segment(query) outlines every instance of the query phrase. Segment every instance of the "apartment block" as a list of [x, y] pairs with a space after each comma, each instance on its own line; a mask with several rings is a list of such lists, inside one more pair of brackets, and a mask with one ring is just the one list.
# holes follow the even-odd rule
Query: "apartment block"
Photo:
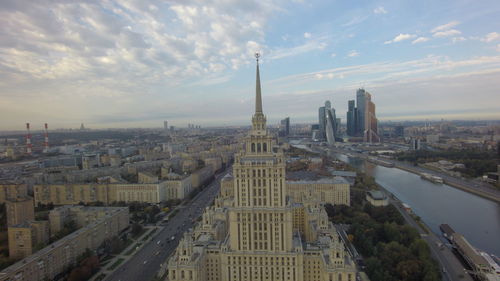
[[75, 265], [78, 257], [88, 249], [93, 250], [97, 249], [106, 239], [110, 239], [119, 234], [129, 226], [129, 213], [127, 207], [95, 207], [88, 210], [100, 208], [99, 213], [103, 212], [101, 216], [96, 220], [81, 228], [67, 236], [51, 244], [37, 252], [12, 265], [0, 272], [0, 280], [11, 280], [34, 281], [51, 280], [69, 266]]
[[25, 196], [27, 197], [19, 197], [6, 200], [5, 205], [6, 203], [7, 225], [9, 226], [16, 225], [22, 223], [26, 221], [31, 221], [35, 220], [34, 213], [34, 202], [32, 197]]

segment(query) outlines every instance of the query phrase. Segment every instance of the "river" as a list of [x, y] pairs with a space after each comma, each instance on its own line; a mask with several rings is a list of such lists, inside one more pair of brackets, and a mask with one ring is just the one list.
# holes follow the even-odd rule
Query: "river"
[[477, 248], [500, 257], [500, 204], [443, 184], [437, 184], [421, 179], [418, 175], [395, 168], [390, 168], [379, 166], [358, 158], [349, 157], [342, 154], [336, 154], [337, 158], [374, 177], [377, 183], [395, 195], [401, 201], [410, 205], [414, 213], [421, 217], [434, 233], [441, 235], [439, 224], [447, 223], [457, 232], [463, 234], [470, 243]]

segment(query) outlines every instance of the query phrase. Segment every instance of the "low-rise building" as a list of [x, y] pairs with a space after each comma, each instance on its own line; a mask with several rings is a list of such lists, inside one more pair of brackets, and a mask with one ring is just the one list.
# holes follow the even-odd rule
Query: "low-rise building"
[[186, 173], [190, 173], [198, 168], [198, 161], [194, 159], [186, 159], [182, 161], [182, 172]]
[[206, 166], [192, 173], [191, 177], [192, 179], [192, 184], [193, 188], [198, 188], [205, 184], [206, 183], [214, 176], [214, 172], [211, 166]]
[[386, 206], [389, 204], [387, 196], [385, 196], [385, 194], [380, 191], [371, 190], [366, 193], [366, 200], [373, 206], [377, 207], [382, 206]]
[[112, 185], [116, 191], [116, 201], [127, 202], [139, 202], [152, 203], [156, 204], [164, 200], [165, 200], [165, 190], [159, 182], [155, 184], [116, 184]]
[[165, 197], [166, 200], [177, 199], [183, 199], [191, 193], [192, 189], [192, 180], [191, 175], [187, 176], [182, 176], [178, 175], [178, 177], [170, 177], [170, 179], [163, 181], [161, 184], [164, 189]]
[[159, 181], [158, 176], [152, 174], [147, 172], [138, 172], [138, 183], [158, 183]]
[[85, 203], [102, 202], [106, 204], [116, 201], [116, 192], [112, 185], [106, 184], [49, 184], [37, 185], [33, 186], [34, 192], [35, 205], [42, 204], [67, 205], [78, 204], [81, 202]]
[[233, 192], [234, 186], [234, 177], [229, 173], [228, 173], [221, 179], [220, 184], [220, 196], [224, 198], [229, 198], [234, 196], [234, 190]]
[[213, 170], [213, 173], [215, 173], [221, 169], [222, 167], [222, 159], [219, 157], [210, 157], [212, 158], [207, 158], [203, 160], [205, 164], [205, 166], [211, 166]]
[[288, 196], [295, 202], [300, 203], [312, 201], [316, 202], [320, 202], [324, 204], [341, 205], [350, 205], [350, 185], [343, 177], [335, 177], [333, 178], [322, 178], [315, 180], [286, 181], [286, 184], [288, 192]]

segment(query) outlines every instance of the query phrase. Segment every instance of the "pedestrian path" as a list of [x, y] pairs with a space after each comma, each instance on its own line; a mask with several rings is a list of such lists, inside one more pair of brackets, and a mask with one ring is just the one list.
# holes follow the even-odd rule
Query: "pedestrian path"
[[[95, 274], [89, 281], [97, 281], [104, 279], [103, 273], [106, 277], [111, 273], [120, 268], [120, 265], [124, 264], [128, 260], [139, 250], [150, 241], [154, 237], [154, 233], [151, 235], [149, 235], [153, 229], [156, 233], [164, 227], [158, 226], [146, 226], [143, 234], [137, 238], [133, 239], [131, 244], [124, 249], [121, 253], [116, 255], [108, 261], [107, 261], [106, 265], [101, 267], [100, 271]], [[148, 234], [149, 236], [147, 240], [143, 241], [143, 240]], [[120, 260], [121, 260], [118, 265], [112, 266]]]

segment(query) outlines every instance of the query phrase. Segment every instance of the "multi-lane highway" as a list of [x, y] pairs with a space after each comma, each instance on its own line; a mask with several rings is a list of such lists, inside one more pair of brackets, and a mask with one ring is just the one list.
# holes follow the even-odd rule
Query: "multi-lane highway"
[[[206, 187], [192, 200], [179, 208], [179, 212], [155, 234], [154, 238], [140, 249], [130, 258], [105, 279], [107, 281], [138, 281], [136, 280], [147, 281], [153, 279], [159, 270], [162, 263], [172, 254], [184, 232], [193, 226], [193, 221], [197, 219], [202, 213], [205, 207], [211, 203], [218, 193], [219, 189], [219, 180], [228, 171], [226, 170], [216, 176], [214, 180]], [[171, 240], [174, 235], [174, 240]]]

